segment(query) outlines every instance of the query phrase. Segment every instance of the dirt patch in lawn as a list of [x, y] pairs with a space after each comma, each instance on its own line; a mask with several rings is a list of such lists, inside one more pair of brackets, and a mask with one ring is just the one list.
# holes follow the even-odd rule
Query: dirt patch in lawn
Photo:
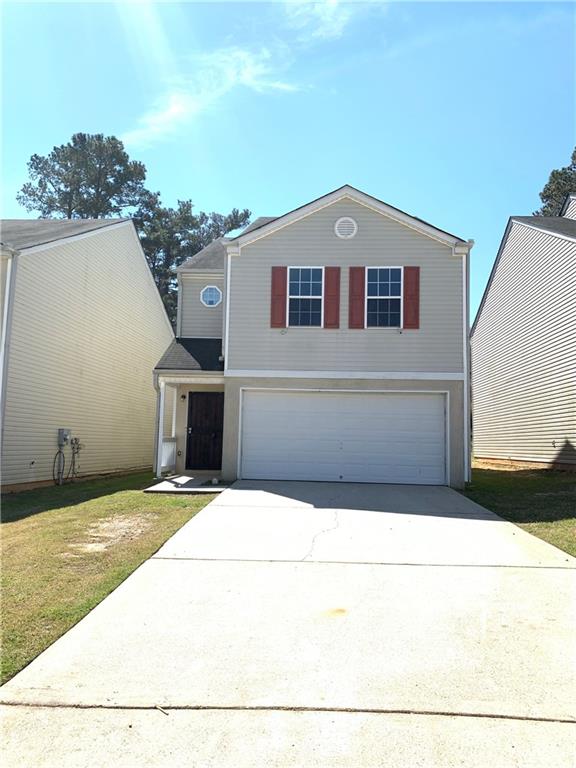
[[150, 514], [137, 514], [129, 516], [118, 515], [97, 521], [89, 526], [85, 533], [86, 538], [79, 542], [75, 542], [70, 545], [70, 550], [61, 554], [63, 558], [70, 559], [86, 553], [101, 553], [118, 544], [137, 538], [152, 526], [155, 516]]

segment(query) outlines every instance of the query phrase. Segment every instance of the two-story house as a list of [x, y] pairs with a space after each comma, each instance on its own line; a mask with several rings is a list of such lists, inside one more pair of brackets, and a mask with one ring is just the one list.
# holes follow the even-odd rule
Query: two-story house
[[469, 444], [468, 261], [472, 242], [463, 240], [347, 185], [278, 218], [259, 218], [237, 237], [218, 240], [180, 266], [177, 337], [154, 369], [158, 395], [156, 470], [183, 473], [210, 468], [227, 480], [238, 478], [436, 484], [462, 487], [470, 472]]
[[520, 468], [530, 467], [576, 469], [576, 195], [568, 195], [559, 216], [514, 216], [509, 219], [471, 334], [472, 370], [473, 440], [475, 457], [497, 463], [511, 464]]

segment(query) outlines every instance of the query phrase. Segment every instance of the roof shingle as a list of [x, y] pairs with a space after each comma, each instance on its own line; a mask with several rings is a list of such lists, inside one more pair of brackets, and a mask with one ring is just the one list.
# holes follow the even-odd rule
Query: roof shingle
[[194, 338], [175, 338], [156, 365], [154, 370], [223, 371], [224, 365], [221, 359], [222, 353], [222, 339]]
[[570, 237], [576, 237], [576, 221], [567, 217], [531, 216], [515, 216], [511, 219], [520, 223], [524, 223], [542, 230], [556, 234], [564, 235]]
[[110, 219], [6, 219], [0, 220], [0, 244], [19, 250], [26, 249], [97, 230], [131, 220], [127, 218], [112, 218]]
[[225, 243], [227, 238], [221, 237], [212, 242], [193, 256], [189, 258], [179, 266], [177, 271], [185, 271], [189, 269], [208, 270], [224, 270], [226, 251]]

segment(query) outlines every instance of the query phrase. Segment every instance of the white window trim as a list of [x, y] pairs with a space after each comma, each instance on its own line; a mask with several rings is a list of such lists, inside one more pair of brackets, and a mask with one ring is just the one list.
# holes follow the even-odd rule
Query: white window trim
[[[213, 309], [219, 306], [222, 302], [223, 297], [221, 288], [215, 285], [211, 284], [203, 287], [200, 291], [200, 300], [203, 305], [209, 309]], [[210, 288], [215, 289], [219, 294], [219, 299], [217, 303], [213, 304], [208, 304], [204, 301], [203, 296], [203, 292]]]
[[[365, 276], [364, 297], [365, 301], [364, 312], [364, 329], [375, 330], [403, 330], [403, 312], [404, 276], [404, 266], [370, 266], [365, 268]], [[380, 298], [384, 299], [389, 298], [395, 299], [400, 298], [400, 326], [368, 326], [367, 322], [368, 290], [368, 269], [400, 269], [401, 273], [401, 285], [400, 296], [379, 297], [369, 297], [372, 298]]]
[[[325, 283], [325, 267], [322, 266], [295, 265], [287, 267], [287, 279], [286, 302], [286, 328], [311, 329], [324, 328], [324, 305]], [[321, 322], [319, 326], [312, 326], [290, 325], [289, 318], [289, 305], [291, 298], [297, 299], [304, 298], [317, 299], [317, 296], [290, 296], [290, 269], [320, 269], [322, 272], [322, 292], [320, 297], [321, 301]]]

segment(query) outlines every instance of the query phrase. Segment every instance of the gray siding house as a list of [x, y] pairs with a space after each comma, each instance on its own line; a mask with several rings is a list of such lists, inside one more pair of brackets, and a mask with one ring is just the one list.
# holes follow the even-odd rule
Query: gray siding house
[[[66, 429], [83, 445], [76, 462], [77, 475], [90, 475], [152, 466], [156, 396], [150, 371], [174, 335], [131, 219], [76, 220], [4, 220], [0, 222], [2, 313], [0, 356], [1, 372], [0, 416], [2, 440], [1, 480], [3, 490], [15, 490], [37, 484], [53, 482], [60, 429]], [[64, 475], [71, 475], [71, 443], [62, 446], [65, 457]]]
[[473, 454], [478, 458], [550, 466], [576, 467], [576, 196], [568, 196], [559, 217], [525, 216], [512, 217], [509, 221], [471, 333], [472, 369]]
[[468, 298], [468, 258], [471, 244], [347, 185], [280, 217], [258, 219], [237, 237], [219, 239], [179, 267], [179, 303], [177, 337], [154, 369], [158, 395], [156, 473], [211, 470], [225, 478], [315, 480], [463, 485], [469, 475]]

